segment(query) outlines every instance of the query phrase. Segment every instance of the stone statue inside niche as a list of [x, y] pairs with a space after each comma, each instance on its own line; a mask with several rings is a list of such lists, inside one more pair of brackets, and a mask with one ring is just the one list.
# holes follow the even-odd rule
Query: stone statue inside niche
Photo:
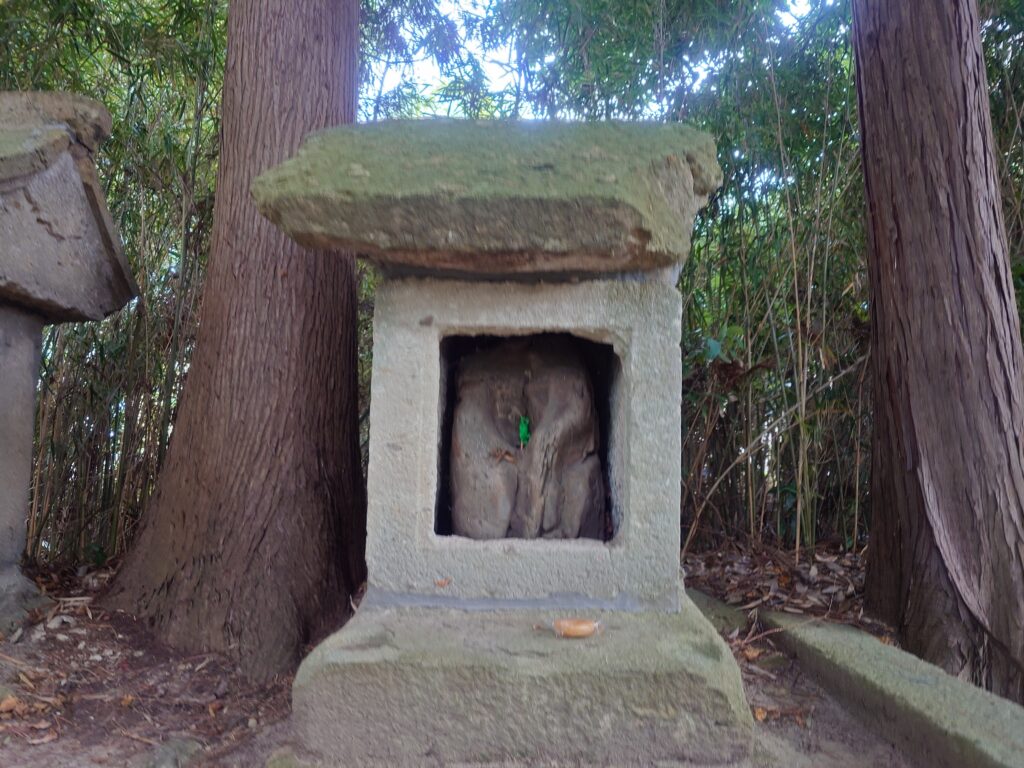
[[540, 336], [509, 339], [463, 358], [457, 368], [450, 459], [453, 533], [475, 539], [516, 538], [604, 538], [605, 490], [601, 460], [599, 425], [589, 373], [582, 355], [568, 337]]

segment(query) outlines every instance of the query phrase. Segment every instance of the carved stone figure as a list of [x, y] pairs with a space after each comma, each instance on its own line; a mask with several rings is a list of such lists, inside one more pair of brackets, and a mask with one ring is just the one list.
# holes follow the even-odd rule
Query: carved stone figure
[[452, 524], [455, 534], [476, 539], [514, 538], [602, 538], [605, 516], [605, 490], [600, 455], [599, 423], [589, 374], [583, 357], [568, 338], [552, 336], [508, 340], [462, 359], [456, 373], [456, 400], [453, 417], [451, 457]]

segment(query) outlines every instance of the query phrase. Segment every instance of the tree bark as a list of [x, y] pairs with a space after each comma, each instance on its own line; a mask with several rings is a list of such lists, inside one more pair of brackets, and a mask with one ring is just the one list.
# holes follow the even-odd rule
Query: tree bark
[[307, 251], [292, 242], [258, 214], [248, 190], [255, 175], [292, 155], [307, 132], [354, 120], [357, 94], [358, 0], [233, 0], [229, 10], [220, 161], [211, 248], [197, 344], [165, 466], [138, 537], [108, 597], [108, 604], [148, 617], [160, 638], [181, 649], [227, 651], [256, 680], [293, 668], [304, 644], [339, 620], [348, 596], [363, 579], [364, 495], [358, 452], [356, 369], [356, 304], [354, 259], [349, 255]]
[[1024, 471], [1022, 377], [1024, 362], [1000, 199], [976, 0], [853, 0], [853, 28], [870, 238], [868, 266], [872, 295], [872, 358], [875, 407], [871, 536], [867, 590], [868, 606], [898, 627], [905, 647], [948, 671], [1020, 702], [1024, 694]]

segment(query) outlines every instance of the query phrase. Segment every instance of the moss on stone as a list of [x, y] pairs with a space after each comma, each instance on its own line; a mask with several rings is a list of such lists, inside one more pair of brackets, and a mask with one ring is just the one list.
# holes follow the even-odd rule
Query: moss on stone
[[37, 126], [31, 127], [0, 128], [0, 181], [31, 174], [47, 168], [58, 155], [68, 147], [70, 139], [66, 130], [59, 126]]
[[[296, 157], [258, 177], [252, 191], [261, 211], [295, 238], [308, 244], [350, 247], [372, 254], [488, 254], [566, 257], [569, 262], [611, 256], [623, 269], [662, 266], [686, 258], [694, 214], [723, 180], [710, 136], [680, 124], [628, 123], [545, 123], [490, 121], [420, 120], [348, 126], [309, 136]], [[417, 266], [431, 266], [429, 260], [413, 260]]]
[[112, 118], [104, 106], [95, 100], [74, 93], [57, 91], [0, 91], [0, 126], [7, 128], [49, 126], [56, 124], [66, 124], [77, 141], [93, 152], [105, 138], [110, 135], [112, 128]]

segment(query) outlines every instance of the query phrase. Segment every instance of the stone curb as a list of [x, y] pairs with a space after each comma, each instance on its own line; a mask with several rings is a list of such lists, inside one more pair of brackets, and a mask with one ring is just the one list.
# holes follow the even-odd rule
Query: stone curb
[[695, 589], [686, 587], [685, 594], [699, 609], [719, 633], [727, 635], [736, 630], [743, 630], [747, 625], [747, 615], [738, 609]]
[[909, 757], [921, 766], [959, 768], [963, 766], [1013, 768], [1024, 768], [1024, 708], [956, 678], [902, 650], [884, 644], [869, 634], [840, 624], [770, 612], [760, 617], [766, 627], [783, 629], [773, 639], [793, 655], [816, 680], [879, 734], [890, 740]]

